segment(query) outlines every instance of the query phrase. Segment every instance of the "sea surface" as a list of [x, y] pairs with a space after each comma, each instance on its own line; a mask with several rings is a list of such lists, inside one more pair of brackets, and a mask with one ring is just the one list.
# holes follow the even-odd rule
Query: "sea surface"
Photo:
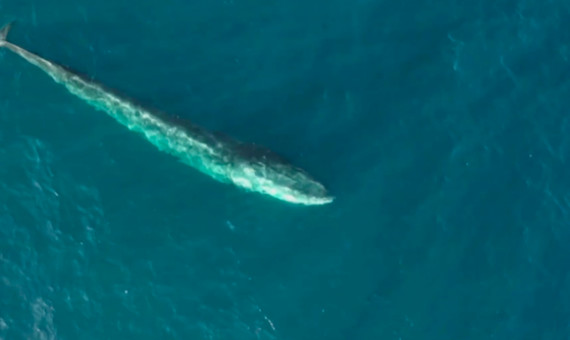
[[0, 339], [179, 339], [468, 340], [479, 339], [570, 340], [570, 2], [563, 0], [394, 1], [378, 0], [208, 0], [96, 0], [0, 0], [0, 23], [16, 20], [8, 40], [107, 85], [147, 106], [229, 136], [268, 147], [321, 180], [336, 198], [333, 204], [313, 207], [297, 206], [221, 184], [166, 155], [101, 112], [84, 104], [40, 71], [9, 51], [0, 50]]

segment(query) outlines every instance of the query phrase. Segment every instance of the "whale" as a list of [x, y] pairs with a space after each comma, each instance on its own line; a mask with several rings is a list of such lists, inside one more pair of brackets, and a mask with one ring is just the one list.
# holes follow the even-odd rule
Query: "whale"
[[294, 165], [275, 153], [263, 147], [244, 143], [218, 133], [211, 132], [197, 125], [186, 121], [182, 124], [164, 113], [154, 109], [147, 108], [133, 100], [125, 97], [77, 72], [40, 56], [18, 45], [7, 40], [12, 25], [11, 21], [0, 29], [0, 49], [7, 49], [44, 72], [56, 83], [63, 86], [67, 91], [98, 111], [104, 112], [129, 130], [135, 132], [160, 150], [174, 157], [184, 164], [193, 168], [219, 182], [233, 185], [247, 192], [257, 193], [290, 203], [309, 206], [327, 204], [333, 202], [334, 198], [323, 185], [304, 170]]

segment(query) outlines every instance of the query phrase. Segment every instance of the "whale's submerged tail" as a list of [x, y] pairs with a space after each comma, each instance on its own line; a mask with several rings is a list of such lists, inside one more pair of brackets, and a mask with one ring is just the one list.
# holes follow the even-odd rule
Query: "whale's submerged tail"
[[12, 25], [12, 23], [9, 23], [2, 27], [2, 28], [0, 31], [0, 46], [2, 46], [5, 44], [7, 37]]

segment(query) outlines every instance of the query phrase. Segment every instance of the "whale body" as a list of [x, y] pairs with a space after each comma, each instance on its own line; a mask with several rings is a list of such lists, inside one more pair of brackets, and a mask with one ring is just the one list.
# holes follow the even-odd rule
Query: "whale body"
[[7, 24], [0, 31], [0, 48], [6, 48], [43, 71], [57, 83], [62, 85], [71, 93], [96, 109], [103, 111], [130, 130], [141, 135], [160, 150], [177, 158], [182, 162], [223, 183], [230, 183], [251, 192], [255, 192], [270, 196], [286, 202], [307, 205], [320, 205], [331, 203], [334, 199], [327, 191], [325, 187], [303, 170], [292, 165], [270, 151], [262, 148], [249, 149], [240, 142], [218, 136], [198, 126], [188, 123], [182, 125], [174, 123], [158, 112], [145, 108], [134, 102], [97, 83], [6, 40], [11, 24]]

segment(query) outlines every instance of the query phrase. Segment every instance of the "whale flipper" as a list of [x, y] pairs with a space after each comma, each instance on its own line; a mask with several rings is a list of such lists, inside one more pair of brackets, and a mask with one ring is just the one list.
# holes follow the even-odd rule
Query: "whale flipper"
[[0, 45], [2, 45], [2, 42], [5, 42], [7, 38], [7, 36], [11, 28], [12, 24], [12, 22], [11, 22], [2, 27], [2, 28], [0, 31]]

